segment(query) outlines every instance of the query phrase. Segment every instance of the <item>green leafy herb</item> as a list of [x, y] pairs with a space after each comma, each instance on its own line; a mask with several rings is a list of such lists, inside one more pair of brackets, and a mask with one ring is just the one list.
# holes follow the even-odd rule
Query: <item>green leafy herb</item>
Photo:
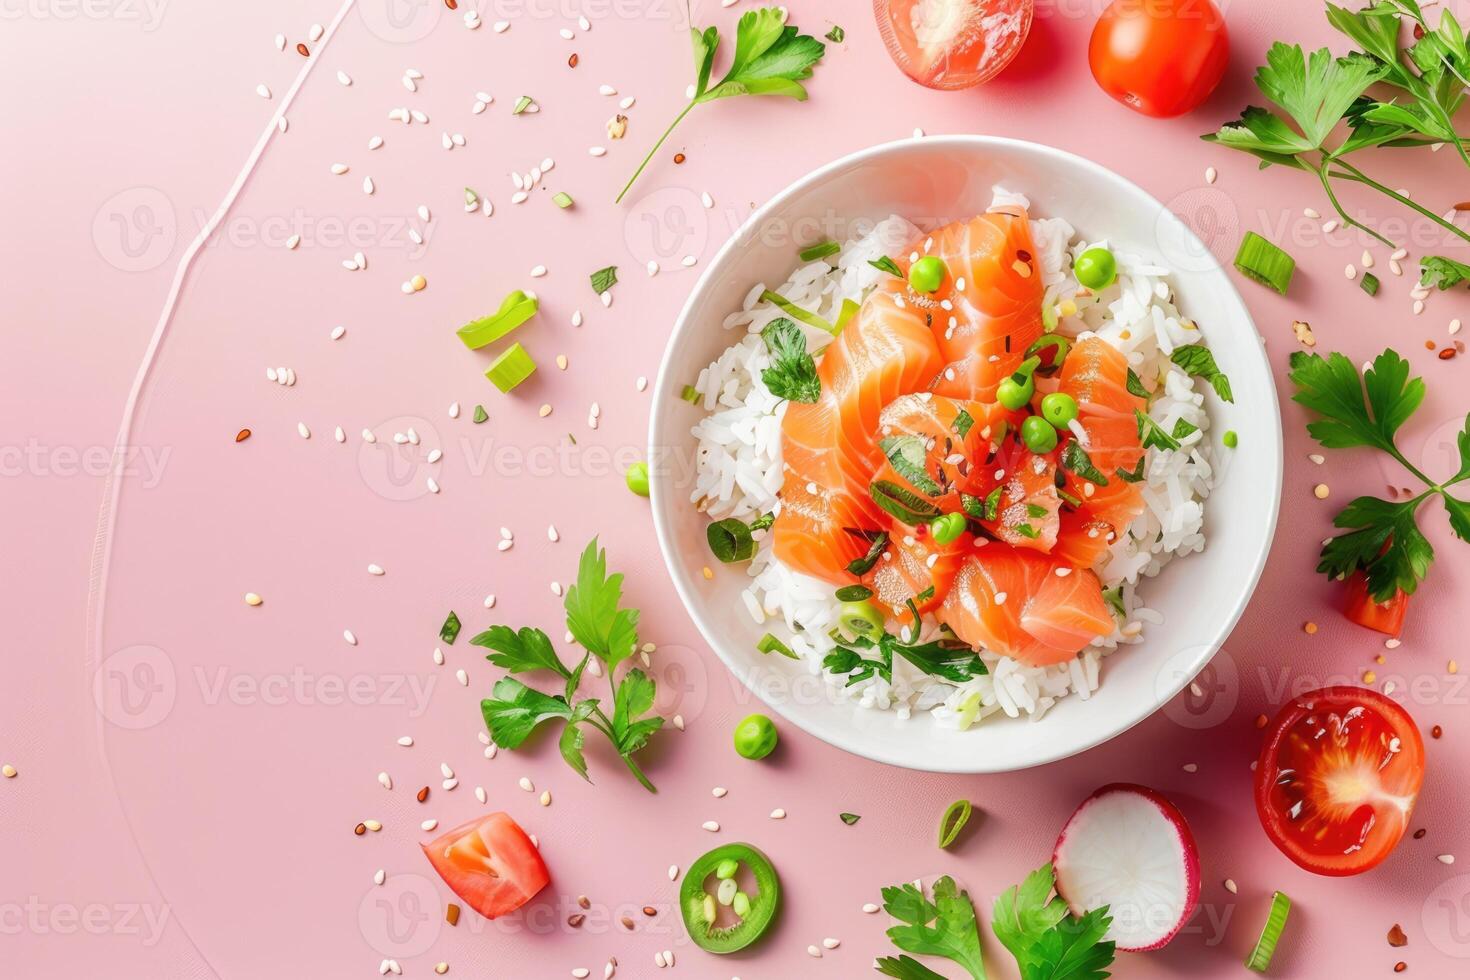
[[1142, 482], [1144, 478], [1145, 458], [1141, 456], [1133, 470], [1127, 470], [1120, 468], [1115, 468], [1115, 474], [1127, 483], [1137, 483]]
[[762, 331], [762, 337], [772, 357], [771, 365], [762, 371], [761, 380], [775, 397], [808, 404], [816, 403], [821, 395], [821, 384], [814, 358], [807, 350], [805, 335], [793, 321], [784, 317], [776, 317]]
[[728, 518], [710, 524], [707, 528], [707, 542], [711, 551], [719, 561], [726, 564], [747, 561], [755, 555], [756, 547], [749, 528], [746, 523], [736, 518]]
[[1126, 378], [1126, 390], [1134, 396], [1147, 399], [1150, 395], [1138, 375], [1130, 368], [1128, 368]]
[[901, 279], [905, 278], [902, 271], [893, 259], [885, 255], [875, 260], [869, 260], [869, 264], [875, 268]]
[[1156, 448], [1167, 450], [1175, 450], [1181, 447], [1178, 440], [1171, 436], [1153, 419], [1139, 410], [1135, 410], [1138, 432], [1143, 449]]
[[1470, 280], [1470, 266], [1444, 257], [1430, 256], [1421, 261], [1421, 283], [1426, 286], [1434, 287], [1444, 291]]
[[974, 419], [966, 410], [962, 409], [957, 412], [956, 417], [952, 425], [954, 432], [962, 439], [966, 439], [974, 424]]
[[851, 574], [858, 576], [866, 575], [877, 562], [888, 545], [889, 539], [888, 531], [871, 533], [869, 549], [862, 558], [855, 559], [846, 566], [846, 570]]
[[942, 510], [931, 502], [910, 490], [891, 481], [879, 480], [873, 482], [869, 488], [870, 494], [878, 506], [900, 521], [911, 526], [916, 526], [927, 523], [942, 515]]
[[[831, 673], [839, 675], [852, 674], [848, 680], [848, 686], [875, 675], [890, 681], [894, 657], [902, 657], [925, 673], [959, 684], [989, 672], [985, 664], [973, 650], [959, 643], [940, 640], [921, 644], [907, 644], [885, 631], [876, 640], [865, 637], [842, 641], [834, 652], [824, 659], [824, 667]], [[928, 601], [921, 592], [915, 599]]]
[[1190, 375], [1201, 377], [1213, 387], [1216, 393], [1223, 401], [1233, 403], [1233, 394], [1228, 377], [1219, 369], [1209, 348], [1201, 344], [1193, 344], [1175, 348], [1170, 358], [1173, 363]]
[[1371, 272], [1364, 272], [1359, 282], [1361, 289], [1370, 296], [1376, 296], [1379, 291], [1381, 284], [1379, 278]]
[[[934, 881], [931, 900], [919, 886], [911, 883], [883, 888], [884, 910], [901, 924], [887, 929], [887, 935], [896, 947], [908, 953], [943, 957], [962, 967], [973, 980], [986, 980], [977, 920], [968, 892], [961, 890], [948, 875]], [[938, 975], [910, 957], [880, 957], [874, 964], [880, 974], [905, 980], [927, 980]]]
[[[539, 629], [493, 626], [470, 641], [492, 651], [486, 659], [514, 674], [547, 671], [563, 679], [565, 694], [549, 695], [531, 688], [513, 676], [502, 677], [493, 688], [492, 697], [481, 702], [482, 714], [494, 745], [512, 750], [520, 747], [536, 728], [549, 721], [561, 720], [564, 724], [557, 743], [564, 759], [582, 778], [589, 778], [584, 754], [585, 726], [601, 732], [609, 739], [629, 770], [651, 792], [654, 788], [633, 757], [663, 725], [664, 718], [652, 713], [657, 690], [654, 680], [635, 667], [618, 678], [616, 667], [636, 649], [638, 611], [621, 607], [622, 575], [606, 573], [606, 556], [594, 538], [581, 555], [577, 580], [564, 597], [568, 631], [588, 653], [571, 669], [556, 655], [549, 638]], [[614, 710], [610, 718], [595, 698], [577, 699], [577, 691], [589, 660], [596, 656], [612, 689]]]
[[613, 265], [597, 270], [590, 274], [590, 280], [593, 291], [599, 294], [607, 292], [618, 281], [617, 274], [617, 267]]
[[1181, 440], [1198, 431], [1198, 427], [1183, 418], [1177, 419], [1171, 436], [1176, 440]]
[[729, 70], [719, 82], [711, 84], [713, 65], [721, 39], [717, 27], [690, 30], [696, 74], [693, 98], [668, 127], [619, 194], [616, 201], [620, 202], [679, 122], [697, 106], [717, 99], [747, 95], [776, 95], [804, 101], [808, 95], [801, 82], [811, 77], [815, 65], [823, 56], [825, 47], [820, 40], [799, 33], [798, 27], [786, 25], [784, 10], [776, 7], [766, 7], [744, 13], [737, 25], [735, 51]]
[[767, 512], [750, 523], [750, 529], [752, 532], [767, 529], [774, 525], [775, 517], [774, 512]]
[[835, 598], [841, 602], [860, 602], [872, 597], [873, 591], [865, 585], [850, 585], [836, 589]]
[[1055, 885], [1053, 867], [1047, 864], [1033, 872], [1020, 884], [1001, 894], [993, 909], [992, 928], [997, 938], [1017, 960], [1023, 980], [1101, 980], [1109, 976], [1106, 969], [1114, 960], [1115, 942], [1102, 940], [1112, 921], [1106, 907], [1094, 909], [1079, 918], [1071, 913], [1065, 900], [1053, 894]]
[[1080, 478], [1099, 486], [1108, 486], [1108, 480], [1094, 464], [1088, 453], [1083, 448], [1074, 438], [1065, 445], [1060, 456], [1060, 465]]
[[488, 420], [488, 413], [481, 404], [477, 404], [474, 410], [472, 419], [475, 424], [480, 424]]
[[936, 497], [942, 493], [942, 488], [929, 474], [927, 468], [928, 449], [924, 440], [915, 435], [888, 436], [879, 440], [879, 446], [896, 472], [922, 493]]
[[451, 645], [455, 642], [462, 628], [461, 622], [455, 612], [450, 611], [442, 625], [439, 634], [442, 641]]
[[1306, 426], [1310, 435], [1327, 448], [1370, 447], [1389, 454], [1427, 487], [1411, 500], [1392, 502], [1369, 496], [1354, 498], [1334, 519], [1334, 526], [1349, 530], [1331, 539], [1323, 546], [1317, 571], [1341, 579], [1361, 570], [1365, 573], [1370, 594], [1377, 603], [1389, 602], [1398, 591], [1412, 595], [1434, 559], [1433, 548], [1416, 523], [1416, 513], [1425, 500], [1437, 495], [1445, 505], [1453, 533], [1462, 540], [1470, 540], [1470, 503], [1452, 495], [1447, 488], [1470, 478], [1470, 414], [1457, 441], [1460, 455], [1460, 469], [1443, 483], [1433, 481], [1407, 459], [1395, 444], [1396, 433], [1421, 405], [1426, 391], [1422, 379], [1409, 377], [1409, 364], [1391, 348], [1378, 355], [1369, 369], [1360, 376], [1357, 367], [1339, 352], [1324, 357], [1299, 351], [1292, 355], [1290, 378], [1297, 390], [1292, 399], [1320, 416]]
[[839, 817], [843, 823], [849, 826], [855, 825], [861, 818], [859, 815], [847, 812], [839, 813]]
[[825, 36], [830, 42], [841, 44], [845, 39], [845, 30], [839, 25], [834, 25], [832, 28]]

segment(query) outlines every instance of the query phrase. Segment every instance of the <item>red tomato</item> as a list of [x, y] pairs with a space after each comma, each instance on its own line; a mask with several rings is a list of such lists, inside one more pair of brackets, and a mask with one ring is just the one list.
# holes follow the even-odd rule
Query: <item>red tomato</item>
[[1255, 801], [1265, 832], [1283, 853], [1304, 869], [1331, 877], [1357, 874], [1376, 866], [1393, 850], [1403, 836], [1424, 776], [1425, 757], [1421, 735], [1405, 709], [1373, 689], [1350, 687], [1329, 687], [1298, 697], [1284, 707], [1268, 730], [1255, 775]]
[[1017, 55], [1029, 32], [1034, 12], [1034, 0], [873, 0], [879, 32], [894, 62], [913, 80], [935, 89], [961, 89], [985, 82], [1005, 68]]
[[1366, 576], [1362, 571], [1357, 571], [1347, 580], [1344, 604], [1344, 613], [1349, 620], [1367, 628], [1395, 636], [1400, 635], [1410, 597], [1400, 589], [1387, 603], [1376, 603], [1369, 594]]
[[502, 811], [462, 824], [422, 847], [427, 858], [452, 891], [483, 916], [492, 919], [515, 911], [549, 883], [549, 873], [538, 849], [514, 820]]
[[1218, 85], [1228, 62], [1229, 42], [1225, 20], [1211, 0], [1113, 0], [1094, 28], [1089, 47], [1089, 62], [1096, 81], [1111, 97], [1148, 116], [1173, 117], [1198, 108]]

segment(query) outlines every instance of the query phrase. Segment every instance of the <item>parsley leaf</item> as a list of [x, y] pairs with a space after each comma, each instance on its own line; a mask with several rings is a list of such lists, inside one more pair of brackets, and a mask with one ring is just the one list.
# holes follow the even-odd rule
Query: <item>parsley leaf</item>
[[798, 28], [785, 24], [786, 12], [780, 7], [765, 7], [744, 13], [737, 25], [735, 50], [730, 68], [722, 80], [712, 85], [713, 65], [721, 40], [718, 28], [691, 28], [690, 34], [696, 72], [693, 98], [662, 135], [619, 194], [615, 203], [620, 202], [677, 125], [695, 106], [719, 99], [747, 95], [778, 95], [804, 102], [808, 95], [801, 82], [811, 77], [814, 67], [824, 55], [825, 45], [815, 38], [800, 34]]
[[806, 404], [815, 404], [821, 396], [821, 384], [814, 358], [808, 351], [805, 336], [795, 322], [785, 317], [775, 317], [762, 331], [762, 337], [772, 357], [772, 364], [761, 372], [761, 380], [775, 397]]
[[861, 577], [871, 570], [888, 546], [889, 534], [885, 531], [870, 532], [867, 536], [870, 543], [868, 551], [861, 557], [853, 560], [847, 565], [846, 570], [851, 574]]
[[1065, 445], [1060, 456], [1060, 465], [1080, 478], [1089, 481], [1098, 486], [1107, 486], [1109, 481], [1095, 465], [1089, 455], [1074, 438]]
[[1433, 548], [1416, 525], [1415, 514], [1423, 498], [1396, 503], [1369, 496], [1353, 499], [1334, 519], [1334, 527], [1354, 529], [1332, 538], [1323, 546], [1317, 570], [1334, 578], [1344, 578], [1360, 569], [1365, 572], [1370, 593], [1378, 602], [1389, 601], [1398, 590], [1411, 595], [1428, 570], [1434, 556]]
[[471, 644], [488, 648], [494, 651], [485, 658], [496, 665], [515, 673], [544, 669], [554, 671], [565, 678], [570, 677], [570, 673], [555, 653], [546, 634], [538, 629], [527, 627], [517, 632], [506, 626], [493, 626], [469, 640]]
[[1149, 392], [1144, 386], [1138, 375], [1129, 367], [1127, 370], [1125, 387], [1127, 391], [1134, 396], [1146, 399], [1149, 397]]
[[1171, 355], [1171, 361], [1190, 375], [1201, 377], [1208, 382], [1223, 401], [1234, 403], [1233, 394], [1228, 377], [1219, 369], [1209, 348], [1201, 344], [1193, 344], [1176, 348]]
[[605, 662], [610, 677], [616, 666], [633, 653], [638, 641], [637, 628], [639, 614], [637, 610], [620, 608], [622, 574], [606, 574], [606, 556], [594, 537], [580, 557], [577, 582], [569, 588], [564, 599], [568, 628], [576, 642]]
[[599, 295], [608, 291], [617, 281], [617, 266], [609, 266], [592, 272], [589, 277], [592, 289]]
[[481, 702], [482, 715], [493, 740], [498, 747], [509, 749], [518, 748], [539, 724], [555, 718], [572, 718], [572, 709], [564, 699], [543, 694], [510, 677], [504, 677], [495, 684], [492, 698]]
[[[944, 957], [964, 968], [973, 980], [986, 980], [976, 916], [968, 892], [959, 889], [952, 878], [945, 876], [934, 882], [932, 902], [913, 882], [882, 889], [885, 911], [902, 923], [887, 930], [888, 938], [901, 950], [911, 953]], [[918, 962], [908, 958], [883, 957], [875, 963], [879, 972], [891, 977], [926, 979], [935, 974], [913, 971]]]
[[652, 734], [662, 726], [664, 719], [658, 716], [644, 717], [652, 710], [656, 695], [656, 683], [641, 670], [636, 668], [629, 671], [617, 688], [612, 725], [620, 754], [626, 756], [640, 749]]
[[1080, 918], [1071, 914], [1065, 901], [1054, 894], [1054, 876], [1052, 864], [1047, 864], [1033, 872], [1020, 884], [1003, 893], [995, 902], [991, 927], [999, 940], [1015, 958], [1020, 967], [1023, 980], [1100, 980], [1110, 975], [1104, 970], [1114, 959], [1115, 942], [1101, 940], [1112, 922], [1106, 908], [1095, 909]]
[[1170, 435], [1153, 419], [1139, 410], [1135, 409], [1136, 422], [1141, 444], [1144, 449], [1155, 448], [1166, 450], [1176, 450], [1180, 448], [1180, 444], [1178, 440]]
[[1429, 256], [1421, 259], [1421, 283], [1426, 286], [1435, 287], [1441, 290], [1446, 290], [1470, 280], [1470, 266], [1441, 256]]
[[1267, 64], [1258, 69], [1255, 79], [1258, 88], [1274, 103], [1286, 111], [1299, 126], [1307, 149], [1319, 149], [1355, 100], [1374, 82], [1386, 74], [1386, 68], [1375, 59], [1358, 51], [1336, 59], [1325, 46], [1306, 56], [1300, 46], [1276, 42], [1267, 53]]
[[1313, 438], [1328, 448], [1368, 446], [1388, 452], [1405, 463], [1394, 444], [1394, 436], [1401, 425], [1418, 407], [1424, 398], [1425, 386], [1421, 379], [1409, 379], [1407, 362], [1390, 348], [1379, 355], [1361, 379], [1357, 367], [1339, 352], [1326, 357], [1297, 350], [1291, 356], [1289, 377], [1298, 390], [1292, 399], [1322, 417], [1306, 426]]

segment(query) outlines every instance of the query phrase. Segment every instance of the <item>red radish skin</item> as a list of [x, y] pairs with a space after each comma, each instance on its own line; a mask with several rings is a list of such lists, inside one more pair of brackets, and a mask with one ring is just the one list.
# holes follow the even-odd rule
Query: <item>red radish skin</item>
[[[1201, 884], [1198, 851], [1185, 817], [1171, 801], [1153, 789], [1135, 784], [1115, 783], [1101, 787], [1079, 806], [1060, 834], [1053, 855], [1057, 892], [1078, 915], [1097, 905], [1109, 904], [1114, 923], [1105, 938], [1117, 941], [1119, 950], [1134, 952], [1154, 951], [1168, 944], [1190, 920], [1198, 906]], [[1170, 917], [1154, 927], [1162, 907], [1157, 902], [1118, 902], [1122, 895], [1082, 894], [1084, 880], [1111, 872], [1119, 877], [1120, 892], [1126, 889], [1129, 869], [1124, 867], [1105, 868], [1109, 860], [1126, 860], [1137, 855], [1120, 852], [1116, 847], [1108, 854], [1108, 845], [1137, 845], [1139, 832], [1156, 835], [1148, 845], [1157, 850], [1167, 849], [1180, 863], [1178, 879], [1169, 883], [1178, 890], [1177, 899], [1167, 910]], [[1120, 927], [1138, 918], [1130, 932], [1146, 931], [1139, 941], [1130, 941], [1127, 933], [1120, 933]], [[1143, 819], [1157, 826], [1134, 826], [1120, 835], [1116, 832], [1125, 820], [1132, 825]]]

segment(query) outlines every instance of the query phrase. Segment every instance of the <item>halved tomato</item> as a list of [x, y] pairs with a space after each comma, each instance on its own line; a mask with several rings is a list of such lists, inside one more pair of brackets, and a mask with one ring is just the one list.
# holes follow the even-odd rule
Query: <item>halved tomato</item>
[[881, 37], [895, 63], [913, 80], [935, 89], [959, 89], [973, 86], [991, 79], [1014, 59], [1028, 35], [1034, 14], [1034, 0], [874, 0], [874, 11]]
[[1400, 705], [1371, 689], [1340, 686], [1317, 690], [1288, 702], [1268, 730], [1255, 775], [1255, 801], [1265, 832], [1285, 855], [1306, 870], [1331, 877], [1359, 874], [1382, 862], [1402, 838], [1423, 780], [1425, 761], [1423, 742], [1415, 722]]
[[504, 812], [497, 813], [461, 824], [422, 847], [427, 858], [452, 891], [483, 916], [491, 920], [515, 911], [549, 883], [549, 873], [538, 849], [518, 824]]

